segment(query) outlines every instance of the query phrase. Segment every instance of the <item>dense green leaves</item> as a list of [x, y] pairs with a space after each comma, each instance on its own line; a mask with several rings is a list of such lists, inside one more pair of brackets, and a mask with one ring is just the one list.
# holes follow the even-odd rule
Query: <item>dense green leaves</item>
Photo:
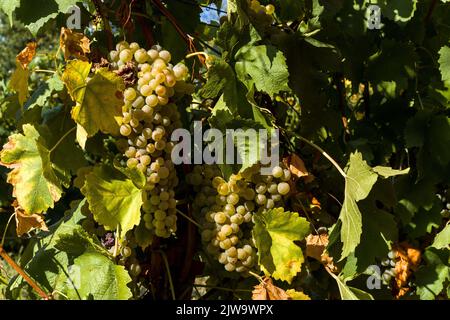
[[250, 77], [251, 81], [250, 83], [255, 85], [257, 90], [265, 92], [272, 96], [281, 91], [289, 91], [288, 82], [289, 75], [285, 59], [283, 53], [272, 46], [267, 46], [263, 45], [259, 46], [251, 46], [243, 46], [236, 55], [236, 71], [241, 81], [248, 82]]
[[265, 213], [255, 215], [255, 226], [253, 232], [253, 236], [255, 239], [258, 250], [259, 261], [260, 265], [266, 274], [271, 275], [274, 279], [278, 279], [286, 281], [290, 283], [295, 276], [301, 269], [304, 258], [301, 248], [293, 241], [304, 239], [308, 233], [310, 228], [309, 224], [305, 218], [299, 217], [297, 213], [286, 212], [281, 208], [269, 210]]

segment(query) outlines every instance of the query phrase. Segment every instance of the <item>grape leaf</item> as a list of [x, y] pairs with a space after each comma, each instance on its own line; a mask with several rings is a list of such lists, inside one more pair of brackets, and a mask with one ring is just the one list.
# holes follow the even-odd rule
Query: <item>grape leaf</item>
[[416, 280], [417, 289], [416, 290], [421, 300], [435, 300], [438, 295], [444, 290], [444, 282], [450, 280], [449, 250], [438, 250], [434, 248], [429, 248], [424, 251], [423, 257], [427, 264], [421, 266], [414, 275]]
[[359, 289], [352, 287], [348, 286], [340, 277], [332, 273], [329, 274], [336, 280], [342, 300], [374, 300], [372, 295]]
[[[71, 203], [74, 205], [69, 214], [56, 226], [51, 227], [54, 233], [40, 240], [40, 245], [34, 245], [32, 259], [25, 265], [24, 269], [38, 284], [49, 292], [59, 292], [62, 297], [72, 299], [93, 299], [97, 300], [104, 299], [128, 299], [132, 297], [131, 291], [126, 286], [132, 280], [123, 266], [116, 265], [109, 257], [109, 253], [102, 248], [98, 240], [89, 236], [79, 224], [85, 217], [82, 212], [87, 204], [85, 199]], [[28, 285], [20, 276], [10, 282], [9, 290], [13, 295], [17, 295], [21, 288]], [[35, 296], [34, 292], [30, 291], [31, 296]]]
[[86, 197], [89, 204], [89, 208], [93, 214], [96, 221], [100, 224], [104, 226], [106, 230], [116, 230], [120, 225], [120, 237], [123, 238], [127, 231], [131, 230], [135, 225], [139, 225], [140, 219], [140, 209], [142, 205], [143, 191], [135, 186], [131, 180], [118, 171], [110, 167], [104, 165], [93, 168], [95, 169], [86, 176], [86, 181], [84, 186], [81, 190]]
[[439, 53], [440, 57], [438, 61], [439, 63], [439, 67], [441, 74], [442, 80], [445, 81], [449, 81], [450, 79], [450, 47], [446, 46], [443, 46], [439, 51]]
[[341, 260], [350, 254], [356, 248], [360, 241], [360, 237], [362, 232], [362, 222], [361, 213], [356, 202], [366, 198], [377, 179], [377, 174], [372, 171], [370, 167], [362, 158], [362, 154], [358, 152], [350, 155], [349, 165], [345, 181], [345, 196], [341, 211], [339, 218], [342, 222], [341, 233], [341, 241], [343, 242], [343, 246]]
[[55, 74], [40, 85], [34, 92], [25, 104], [24, 109], [28, 109], [32, 108], [36, 106], [46, 107], [46, 104], [48, 100], [55, 91], [60, 91], [65, 87], [57, 74]]
[[281, 91], [290, 91], [288, 84], [289, 74], [286, 63], [286, 60], [282, 52], [272, 46], [260, 45], [261, 46], [246, 45], [239, 50], [236, 55], [236, 59], [237, 61], [235, 66], [236, 72], [240, 80], [245, 83], [249, 80], [249, 76], [254, 83], [257, 90], [265, 92], [271, 96]]
[[450, 244], [450, 224], [447, 224], [443, 230], [441, 231], [436, 235], [432, 245], [433, 248], [439, 249], [448, 248]]
[[69, 58], [73, 57], [77, 59], [87, 61], [86, 53], [90, 53], [90, 42], [88, 38], [82, 33], [75, 32], [70, 29], [62, 27], [60, 34], [60, 48], [64, 55], [65, 60], [69, 60]]
[[29, 29], [33, 35], [36, 35], [41, 28], [50, 20], [56, 18], [60, 12], [62, 13], [66, 13], [70, 7], [76, 4], [79, 0], [34, 0], [33, 5], [22, 5], [17, 9], [15, 11], [15, 18], [19, 21]]
[[13, 169], [8, 175], [8, 182], [13, 185], [13, 196], [17, 198], [18, 203], [24, 210], [26, 214], [41, 213], [52, 207], [57, 200], [61, 197], [62, 191], [60, 182], [50, 160], [50, 152], [45, 145], [35, 127], [29, 124], [23, 125], [23, 134], [14, 134], [10, 136], [8, 142], [0, 153], [1, 164], [9, 168]]
[[9, 21], [11, 26], [13, 25], [13, 13], [20, 5], [20, 0], [3, 0], [0, 4], [0, 9], [9, 17]]
[[27, 67], [22, 67], [22, 66], [18, 60], [16, 60], [16, 68], [14, 72], [11, 77], [9, 84], [8, 83], [9, 88], [16, 92], [17, 92], [19, 100], [20, 105], [24, 104], [28, 96], [28, 80], [30, 72]]
[[77, 60], [69, 61], [62, 78], [72, 98], [76, 102], [76, 106], [72, 110], [72, 118], [85, 129], [89, 137], [100, 131], [116, 135], [118, 134], [119, 127], [116, 119], [122, 115], [121, 108], [123, 104], [119, 91], [123, 90], [124, 86], [122, 78], [104, 69], [98, 69], [92, 79], [86, 80], [91, 67], [90, 63]]
[[72, 286], [68, 285], [66, 290], [62, 291], [71, 299], [76, 299], [113, 300], [128, 300], [132, 295], [130, 290], [126, 284], [132, 281], [124, 266], [116, 265], [107, 257], [96, 252], [90, 252], [88, 251], [74, 259], [74, 264], [70, 265], [71, 282], [65, 280], [65, 283], [75, 283]]
[[271, 275], [274, 279], [287, 281], [289, 284], [301, 269], [304, 258], [301, 248], [293, 242], [297, 240], [302, 240], [308, 235], [310, 226], [306, 219], [298, 216], [298, 213], [288, 212], [284, 212], [284, 208], [277, 208], [254, 215], [255, 225], [252, 232], [258, 250], [259, 262], [262, 269], [267, 275]]
[[23, 209], [13, 203], [15, 213], [16, 227], [16, 232], [19, 237], [33, 229], [40, 229], [44, 231], [48, 231], [47, 226], [41, 214], [34, 214], [28, 215], [24, 213]]

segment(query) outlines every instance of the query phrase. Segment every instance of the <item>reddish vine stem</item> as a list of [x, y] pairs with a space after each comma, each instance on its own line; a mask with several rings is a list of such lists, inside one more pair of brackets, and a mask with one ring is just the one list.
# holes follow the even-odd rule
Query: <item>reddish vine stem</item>
[[[174, 27], [177, 32], [183, 39], [186, 43], [190, 52], [195, 52], [199, 51], [196, 48], [192, 38], [180, 27], [177, 20], [163, 4], [160, 0], [152, 0], [152, 2], [161, 12], [169, 21]], [[205, 59], [202, 55], [197, 55], [198, 58], [200, 62], [204, 65], [206, 65]]]
[[0, 255], [16, 272], [20, 274], [27, 283], [45, 300], [50, 300], [50, 297], [35, 283], [15, 261], [8, 255], [1, 245], [0, 246]]
[[424, 20], [426, 24], [427, 23], [428, 23], [437, 4], [438, 0], [433, 0], [431, 4], [430, 5], [429, 9], [426, 16]]

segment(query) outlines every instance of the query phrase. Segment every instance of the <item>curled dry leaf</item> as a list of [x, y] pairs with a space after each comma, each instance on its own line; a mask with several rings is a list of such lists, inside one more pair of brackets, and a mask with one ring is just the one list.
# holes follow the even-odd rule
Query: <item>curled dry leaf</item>
[[60, 48], [64, 54], [65, 61], [72, 57], [82, 60], [87, 61], [86, 54], [90, 52], [90, 41], [85, 35], [81, 33], [75, 32], [70, 29], [62, 27], [60, 35]]
[[408, 280], [412, 273], [416, 271], [420, 263], [421, 259], [421, 251], [404, 242], [393, 248], [396, 254], [395, 277], [395, 286], [394, 288], [397, 299], [401, 297], [407, 293], [411, 289], [407, 286]]
[[284, 159], [285, 164], [287, 165], [292, 174], [293, 175], [299, 178], [304, 177], [305, 182], [308, 183], [314, 180], [314, 176], [309, 173], [305, 166], [304, 162], [299, 156], [295, 154], [290, 155]]
[[17, 62], [20, 64], [23, 69], [26, 69], [34, 57], [36, 52], [37, 43], [34, 41], [30, 41], [32, 42], [28, 42], [26, 46], [16, 57]]
[[25, 213], [23, 209], [18, 205], [17, 201], [14, 201], [13, 204], [15, 212], [16, 228], [17, 235], [20, 236], [27, 233], [33, 229], [40, 229], [44, 231], [48, 231], [47, 226], [42, 216], [38, 214], [32, 214], [30, 215]]
[[333, 258], [328, 255], [325, 251], [329, 241], [328, 234], [324, 234], [316, 235], [310, 234], [306, 239], [306, 255], [315, 259], [319, 261], [327, 267], [328, 267], [330, 271], [334, 273], [338, 271], [336, 267], [333, 262]]
[[286, 292], [286, 291], [276, 286], [272, 283], [272, 279], [268, 277], [264, 277], [263, 282], [255, 286], [252, 292], [252, 300], [289, 300], [290, 296]]

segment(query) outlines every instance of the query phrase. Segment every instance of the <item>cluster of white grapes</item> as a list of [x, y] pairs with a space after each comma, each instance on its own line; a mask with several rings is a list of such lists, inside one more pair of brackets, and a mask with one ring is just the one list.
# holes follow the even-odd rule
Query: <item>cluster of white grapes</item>
[[225, 270], [231, 272], [245, 272], [251, 269], [257, 262], [256, 251], [251, 232], [253, 224], [253, 214], [279, 207], [283, 207], [290, 190], [289, 180], [291, 179], [291, 172], [282, 166], [276, 166], [273, 170], [271, 175], [262, 176], [258, 171], [245, 177], [238, 175], [232, 175], [227, 182], [221, 176], [220, 170], [216, 166], [202, 165], [194, 167], [193, 171], [187, 176], [187, 182], [193, 185], [196, 195], [193, 205], [195, 215], [201, 217], [203, 222], [203, 228], [201, 232], [201, 237], [208, 253], [217, 258], [220, 263], [224, 265]]
[[171, 53], [158, 46], [154, 46], [149, 50], [142, 48], [136, 43], [128, 43], [124, 41], [117, 44], [116, 49], [110, 52], [109, 56], [112, 68], [117, 69], [123, 68], [131, 63], [137, 69], [137, 83], [125, 89], [123, 94], [124, 100], [122, 123], [120, 127], [120, 134], [125, 138], [118, 141], [117, 145], [119, 150], [124, 154], [128, 168], [137, 168], [145, 174], [147, 181], [145, 188], [147, 192], [147, 198], [143, 205], [142, 210], [146, 228], [157, 236], [166, 238], [176, 231], [176, 204], [174, 188], [178, 185], [178, 179], [175, 168], [171, 160], [171, 154], [174, 144], [170, 140], [171, 133], [175, 129], [181, 127], [180, 115], [175, 104], [171, 102], [171, 98], [176, 94], [177, 84], [183, 84], [188, 74], [188, 68], [183, 64], [171, 65]]
[[448, 196], [449, 195], [449, 191], [448, 190], [444, 190], [440, 193], [435, 194], [442, 203], [443, 207], [441, 211], [441, 215], [445, 218], [449, 218], [450, 216], [450, 204]]
[[381, 261], [381, 265], [383, 270], [381, 276], [382, 283], [388, 287], [389, 288], [391, 288], [391, 284], [392, 280], [395, 276], [396, 273], [395, 268], [397, 258], [394, 250], [390, 250], [386, 258]]
[[260, 4], [261, 3], [257, 0], [247, 0], [249, 6], [251, 10], [258, 14], [272, 15], [275, 11], [275, 9], [274, 5], [270, 4], [269, 4], [265, 6]]

